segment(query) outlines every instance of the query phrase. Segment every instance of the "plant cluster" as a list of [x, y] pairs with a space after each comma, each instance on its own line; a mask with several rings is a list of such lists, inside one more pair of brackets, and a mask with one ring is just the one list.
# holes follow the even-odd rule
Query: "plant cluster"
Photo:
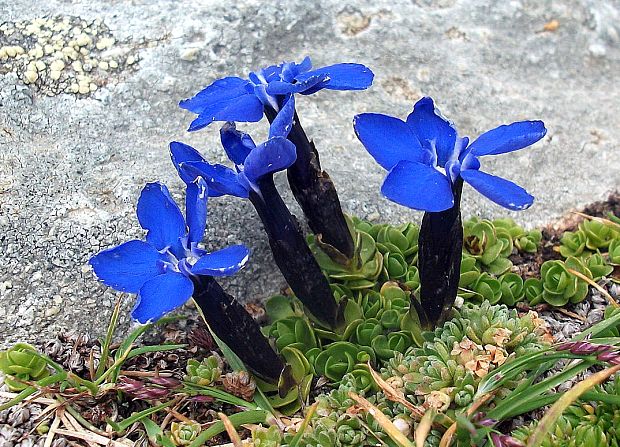
[[[569, 406], [558, 419], [553, 428], [545, 435], [540, 447], [615, 447], [620, 445], [620, 376], [616, 376], [616, 378], [603, 385], [597, 385], [592, 392], [588, 393], [588, 399], [580, 399]], [[539, 424], [535, 423], [520, 428], [512, 432], [513, 437], [525, 443]]]

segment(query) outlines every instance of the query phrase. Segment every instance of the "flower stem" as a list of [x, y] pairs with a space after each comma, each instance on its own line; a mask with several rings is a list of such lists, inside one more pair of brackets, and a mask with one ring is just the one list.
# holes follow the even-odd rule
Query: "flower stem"
[[[288, 181], [295, 198], [301, 207], [312, 231], [321, 238], [321, 242], [332, 246], [348, 259], [351, 259], [354, 253], [354, 243], [345, 219], [335, 187], [328, 174], [321, 169], [318, 153], [313, 142], [309, 140], [295, 111], [293, 126], [287, 138], [296, 145], [297, 157], [295, 162], [287, 171]], [[276, 113], [273, 109], [265, 108], [265, 114], [271, 123], [275, 119]], [[338, 257], [335, 261], [340, 262]]]
[[236, 353], [246, 366], [262, 378], [272, 383], [277, 383], [285, 366], [282, 360], [276, 353], [261, 332], [259, 326], [253, 318], [237, 300], [225, 292], [213, 277], [204, 275], [195, 275], [191, 276], [194, 286], [193, 298], [206, 322], [216, 335]]
[[421, 287], [420, 296], [420, 304], [426, 316], [428, 330], [444, 321], [449, 316], [456, 298], [460, 276], [460, 268], [462, 252], [463, 236], [460, 208], [460, 203], [463, 181], [459, 178], [453, 186], [454, 204], [452, 208], [439, 212], [425, 212], [423, 218], [419, 236], [419, 270]]
[[264, 176], [258, 181], [259, 193], [255, 191], [250, 191], [250, 200], [256, 209], [266, 231], [275, 262], [292, 290], [314, 317], [331, 328], [337, 327], [340, 321], [339, 307], [334, 298], [328, 282], [311, 252], [301, 231], [299, 224], [290, 212], [276, 189], [272, 176]]

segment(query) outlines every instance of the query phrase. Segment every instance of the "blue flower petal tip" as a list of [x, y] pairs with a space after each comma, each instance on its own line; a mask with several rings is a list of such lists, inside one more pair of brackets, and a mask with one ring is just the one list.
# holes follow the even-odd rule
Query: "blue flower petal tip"
[[521, 187], [507, 180], [480, 171], [480, 162], [477, 157], [487, 155], [497, 155], [525, 148], [542, 139], [547, 131], [542, 121], [523, 121], [501, 126], [484, 133], [470, 144], [467, 137], [459, 137], [453, 124], [442, 115], [430, 97], [424, 97], [415, 104], [413, 111], [407, 118], [406, 122], [386, 115], [367, 113], [356, 116], [354, 126], [356, 134], [369, 153], [382, 167], [390, 171], [381, 190], [387, 198], [403, 205], [424, 211], [435, 212], [449, 208], [453, 202], [453, 185], [460, 180], [464, 180], [493, 202], [512, 210], [523, 210], [532, 205], [534, 198]]
[[215, 81], [192, 97], [180, 102], [179, 106], [198, 115], [189, 126], [188, 131], [197, 131], [216, 121], [256, 122], [262, 118], [265, 108], [270, 108], [278, 112], [292, 94], [308, 95], [324, 89], [335, 90], [363, 90], [371, 86], [374, 78], [373, 72], [367, 67], [361, 64], [347, 63], [336, 64], [312, 70], [311, 58], [307, 57], [301, 63], [287, 62], [277, 65], [270, 66], [249, 74], [248, 79], [236, 77], [226, 77]]

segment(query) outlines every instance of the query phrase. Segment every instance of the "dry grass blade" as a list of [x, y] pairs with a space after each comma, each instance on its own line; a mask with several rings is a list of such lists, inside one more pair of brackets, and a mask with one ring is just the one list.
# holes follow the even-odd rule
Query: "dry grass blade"
[[349, 392], [349, 397], [356, 401], [359, 406], [370, 414], [394, 442], [400, 447], [415, 447], [409, 440], [390, 420], [383, 412], [368, 401], [362, 397], [352, 392]]
[[226, 431], [230, 438], [234, 447], [243, 447], [242, 441], [239, 435], [234, 426], [228, 417], [223, 413], [217, 413], [222, 422]]
[[423, 447], [432, 427], [433, 421], [436, 415], [436, 411], [433, 409], [428, 409], [420, 421], [414, 433], [414, 440], [416, 444], [416, 447]]
[[55, 432], [60, 435], [80, 439], [86, 441], [90, 445], [98, 446], [102, 445], [108, 447], [127, 447], [131, 444], [127, 444], [107, 438], [97, 434], [91, 432], [77, 431], [62, 429], [56, 429]]
[[594, 374], [590, 376], [573, 386], [569, 391], [565, 392], [547, 412], [538, 424], [535, 430], [528, 440], [527, 447], [537, 447], [541, 444], [546, 434], [552, 429], [554, 424], [564, 411], [564, 410], [589, 389], [605, 380], [615, 373], [620, 371], [620, 365], [616, 365]]
[[618, 308], [620, 305], [606, 290], [591, 279], [579, 272], [569, 268], [565, 270], [583, 280], [593, 287], [597, 289], [607, 300], [611, 306]]
[[51, 447], [52, 444], [56, 433], [56, 431], [59, 427], [61, 421], [57, 414], [55, 417], [51, 425], [50, 424], [50, 429], [46, 437], [46, 439], [43, 447]]
[[553, 309], [553, 310], [557, 311], [574, 319], [576, 319], [582, 322], [582, 323], [586, 323], [588, 319], [584, 317], [568, 310], [561, 307], [560, 307]]
[[[29, 402], [42, 404], [49, 405], [57, 403], [57, 401], [53, 399], [50, 398], [40, 397], [35, 396], [34, 398], [29, 398], [25, 399], [25, 402]], [[10, 399], [16, 398], [15, 397], [19, 394], [10, 392], [0, 391], [0, 397]]]
[[424, 411], [417, 407], [407, 400], [405, 399], [404, 395], [396, 390], [388, 383], [371, 367], [370, 363], [368, 363], [368, 367], [371, 374], [374, 380], [384, 393], [386, 397], [390, 400], [401, 404], [412, 412], [412, 416], [419, 420], [423, 419]]

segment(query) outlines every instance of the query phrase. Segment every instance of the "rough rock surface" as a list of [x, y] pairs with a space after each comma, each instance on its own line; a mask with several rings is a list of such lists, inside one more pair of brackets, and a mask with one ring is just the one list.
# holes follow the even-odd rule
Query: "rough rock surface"
[[[381, 197], [378, 189], [384, 174], [355, 139], [350, 122], [357, 112], [376, 111], [405, 117], [418, 97], [430, 94], [464, 134], [474, 136], [501, 123], [524, 119], [544, 119], [549, 131], [544, 140], [528, 150], [482, 161], [485, 169], [523, 184], [538, 199], [534, 207], [513, 217], [527, 227], [546, 223], [573, 208], [604, 197], [620, 187], [620, 135], [618, 74], [620, 70], [620, 4], [613, 0], [526, 1], [442, 0], [263, 2], [254, 0], [206, 2], [162, 0], [145, 2], [0, 0], [1, 21], [26, 23], [37, 18], [61, 16], [93, 22], [99, 18], [114, 37], [123, 64], [114, 71], [92, 70], [94, 88], [87, 83], [84, 92], [48, 95], [37, 84], [45, 83], [45, 69], [34, 84], [24, 85], [22, 79], [34, 79], [26, 67], [9, 67], [0, 59], [0, 340], [1, 347], [18, 340], [39, 342], [63, 326], [102, 334], [116, 297], [114, 292], [98, 284], [86, 264], [90, 254], [142, 234], [134, 213], [138, 193], [146, 181], [165, 181], [178, 199], [183, 189], [168, 158], [167, 144], [175, 138], [197, 146], [213, 161], [224, 161], [216, 125], [192, 135], [184, 132], [192, 117], [177, 107], [178, 100], [189, 96], [219, 76], [241, 74], [270, 63], [312, 56], [316, 67], [343, 61], [362, 62], [375, 71], [375, 85], [367, 92], [324, 92], [298, 101], [302, 122], [321, 152], [323, 165], [337, 184], [345, 211], [376, 221], [402, 221], [418, 219], [420, 214], [392, 204]], [[283, 283], [273, 266], [260, 224], [249, 204], [236, 199], [215, 199], [210, 202], [210, 224], [206, 241], [209, 248], [242, 241], [254, 249], [251, 266], [226, 284], [241, 300], [252, 300], [277, 290]], [[464, 195], [463, 214], [491, 217], [509, 214], [468, 188]], [[247, 126], [260, 139], [265, 133], [265, 123]], [[285, 192], [286, 179], [280, 175], [278, 182]]]

